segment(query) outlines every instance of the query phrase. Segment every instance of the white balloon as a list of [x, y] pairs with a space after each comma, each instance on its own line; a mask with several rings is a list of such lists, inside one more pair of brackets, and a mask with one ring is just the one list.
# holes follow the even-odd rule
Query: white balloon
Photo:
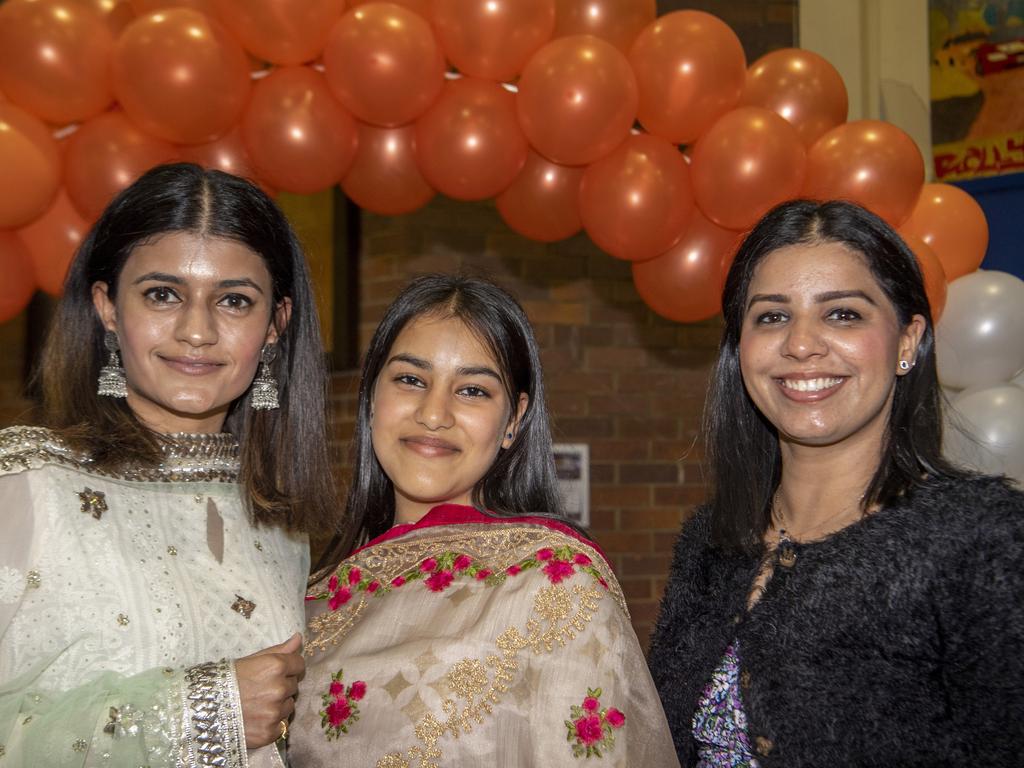
[[942, 386], [957, 389], [1006, 383], [1024, 368], [1024, 281], [1008, 273], [978, 270], [949, 283], [946, 307], [936, 329], [936, 347], [938, 374]]
[[946, 421], [944, 447], [945, 456], [953, 462], [990, 474], [1005, 474], [1024, 486], [1024, 389], [1008, 384], [984, 389], [975, 389], [964, 392], [954, 400]]

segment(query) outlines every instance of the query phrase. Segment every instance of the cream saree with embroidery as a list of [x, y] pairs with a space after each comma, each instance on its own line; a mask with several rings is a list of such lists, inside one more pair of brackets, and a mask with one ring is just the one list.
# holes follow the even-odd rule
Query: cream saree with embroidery
[[652, 768], [678, 765], [668, 727], [614, 575], [596, 546], [560, 524], [539, 518], [493, 519], [467, 507], [447, 505], [436, 508], [417, 524], [397, 527], [352, 555], [334, 573], [310, 590], [308, 601], [307, 673], [302, 683], [290, 740], [289, 758], [292, 766], [346, 766], [376, 768], [442, 768], [485, 765], [501, 768], [582, 764]]

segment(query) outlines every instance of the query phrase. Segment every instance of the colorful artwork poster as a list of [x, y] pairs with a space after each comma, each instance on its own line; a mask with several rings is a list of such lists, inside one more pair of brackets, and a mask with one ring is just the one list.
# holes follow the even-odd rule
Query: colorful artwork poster
[[1024, 0], [929, 0], [929, 21], [931, 68], [931, 122], [935, 173], [937, 181], [955, 181], [1024, 171]]

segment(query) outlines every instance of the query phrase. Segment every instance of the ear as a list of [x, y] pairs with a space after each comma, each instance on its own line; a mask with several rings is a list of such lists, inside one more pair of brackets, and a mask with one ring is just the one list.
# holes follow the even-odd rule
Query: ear
[[292, 306], [292, 302], [290, 297], [284, 297], [277, 305], [275, 309], [268, 328], [266, 337], [265, 344], [272, 344], [276, 343], [290, 321]]
[[92, 285], [92, 297], [93, 303], [100, 321], [106, 331], [116, 331], [116, 307], [109, 295], [109, 287], [106, 282], [98, 281]]
[[519, 426], [529, 404], [529, 396], [525, 393], [520, 393], [516, 409], [506, 428], [501, 444], [502, 448], [507, 449], [514, 441], [518, 431]]
[[919, 314], [913, 316], [910, 322], [903, 330], [900, 336], [898, 351], [898, 361], [906, 361], [910, 366], [904, 370], [897, 367], [896, 375], [904, 375], [910, 371], [916, 362], [918, 347], [927, 325], [925, 318]]

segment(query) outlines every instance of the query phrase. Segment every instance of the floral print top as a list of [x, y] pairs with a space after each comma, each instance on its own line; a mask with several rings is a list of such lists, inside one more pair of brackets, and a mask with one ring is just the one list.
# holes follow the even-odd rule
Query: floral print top
[[739, 684], [740, 661], [738, 640], [727, 647], [721, 662], [705, 688], [693, 718], [692, 731], [698, 747], [698, 768], [757, 768], [758, 762], [753, 758], [747, 732], [747, 719], [742, 707]]

